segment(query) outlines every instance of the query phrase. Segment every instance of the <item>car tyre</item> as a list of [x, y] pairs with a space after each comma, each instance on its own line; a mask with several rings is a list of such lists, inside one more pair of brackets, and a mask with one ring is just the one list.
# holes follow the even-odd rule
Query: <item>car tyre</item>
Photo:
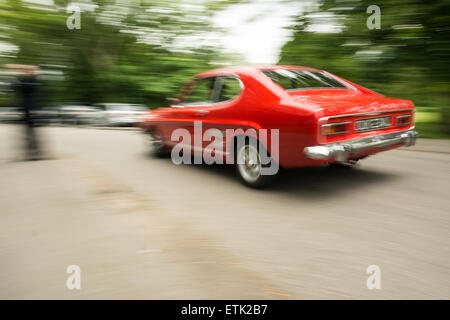
[[154, 132], [148, 132], [147, 135], [147, 141], [149, 145], [150, 149], [150, 155], [154, 157], [163, 158], [167, 157], [170, 153], [162, 138], [158, 132], [152, 131]]
[[261, 174], [262, 169], [264, 166], [261, 162], [261, 153], [267, 151], [257, 144], [255, 139], [251, 138], [247, 138], [246, 143], [242, 146], [235, 146], [235, 170], [241, 181], [245, 185], [254, 188], [263, 188], [267, 187], [273, 183], [277, 175], [265, 175]]

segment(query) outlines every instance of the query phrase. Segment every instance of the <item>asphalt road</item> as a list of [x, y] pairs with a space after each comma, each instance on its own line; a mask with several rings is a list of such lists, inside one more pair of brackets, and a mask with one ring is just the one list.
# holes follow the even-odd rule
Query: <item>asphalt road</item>
[[[219, 299], [312, 299], [358, 298], [365, 299], [396, 298], [415, 299], [450, 299], [450, 141], [422, 140], [413, 148], [390, 151], [365, 159], [357, 169], [309, 168], [283, 171], [277, 185], [266, 190], [252, 190], [241, 185], [230, 167], [189, 165], [176, 166], [168, 159], [154, 159], [147, 155], [143, 135], [133, 130], [104, 130], [81, 128], [43, 128], [41, 134], [53, 159], [33, 162], [13, 161], [20, 153], [21, 127], [0, 124], [0, 299], [31, 298]], [[81, 270], [81, 290], [69, 290], [66, 286], [68, 265], [78, 265]], [[366, 268], [375, 264], [381, 269], [381, 289], [368, 290]]]

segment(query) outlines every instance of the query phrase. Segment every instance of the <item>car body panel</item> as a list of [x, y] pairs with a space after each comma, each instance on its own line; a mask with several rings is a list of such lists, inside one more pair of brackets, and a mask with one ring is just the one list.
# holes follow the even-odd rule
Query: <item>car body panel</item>
[[[242, 84], [242, 90], [238, 97], [224, 103], [219, 103], [190, 106], [181, 104], [173, 107], [154, 110], [146, 116], [142, 125], [145, 130], [158, 130], [167, 144], [172, 147], [178, 141], [171, 141], [171, 133], [178, 128], [184, 128], [192, 133], [194, 121], [201, 121], [203, 129], [214, 128], [221, 130], [241, 128], [266, 129], [279, 129], [279, 150], [277, 157], [281, 166], [288, 167], [315, 166], [334, 161], [329, 159], [322, 160], [308, 158], [304, 152], [305, 147], [333, 143], [415, 128], [413, 122], [403, 127], [394, 126], [363, 132], [351, 131], [342, 135], [326, 136], [321, 135], [321, 125], [341, 121], [349, 122], [352, 127], [357, 120], [385, 115], [396, 119], [397, 115], [413, 114], [415, 105], [410, 101], [386, 97], [351, 82], [325, 72], [343, 83], [347, 88], [288, 90], [284, 89], [261, 72], [261, 71], [279, 69], [324, 72], [318, 69], [290, 66], [261, 66], [259, 67], [229, 67], [206, 71], [195, 76], [199, 79], [221, 76], [238, 77]], [[381, 151], [378, 147], [355, 156], [360, 157]], [[269, 134], [267, 141], [269, 149], [271, 143]], [[224, 141], [227, 146], [233, 141]]]

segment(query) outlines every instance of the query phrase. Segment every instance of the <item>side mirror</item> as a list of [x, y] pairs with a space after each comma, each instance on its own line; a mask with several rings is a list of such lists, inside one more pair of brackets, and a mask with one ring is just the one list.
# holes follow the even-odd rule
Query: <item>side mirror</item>
[[181, 100], [177, 98], [166, 98], [167, 102], [168, 102], [169, 106], [173, 107], [176, 106], [181, 103]]

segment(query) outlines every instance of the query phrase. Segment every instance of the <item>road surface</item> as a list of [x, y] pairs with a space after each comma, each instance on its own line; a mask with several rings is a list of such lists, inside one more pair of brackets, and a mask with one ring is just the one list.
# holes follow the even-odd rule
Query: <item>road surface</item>
[[[21, 127], [0, 124], [0, 299], [113, 299], [393, 299], [450, 299], [450, 141], [422, 140], [413, 148], [390, 151], [365, 159], [357, 169], [313, 168], [283, 171], [277, 184], [268, 190], [252, 190], [241, 185], [230, 167], [189, 165], [176, 166], [168, 159], [154, 159], [147, 155], [143, 136], [138, 131], [59, 127], [44, 128], [40, 130], [51, 159], [31, 162], [18, 161]], [[66, 285], [69, 265], [80, 266], [81, 289], [69, 290]], [[366, 271], [371, 264], [379, 267], [381, 288], [369, 290], [366, 283], [369, 276]]]

